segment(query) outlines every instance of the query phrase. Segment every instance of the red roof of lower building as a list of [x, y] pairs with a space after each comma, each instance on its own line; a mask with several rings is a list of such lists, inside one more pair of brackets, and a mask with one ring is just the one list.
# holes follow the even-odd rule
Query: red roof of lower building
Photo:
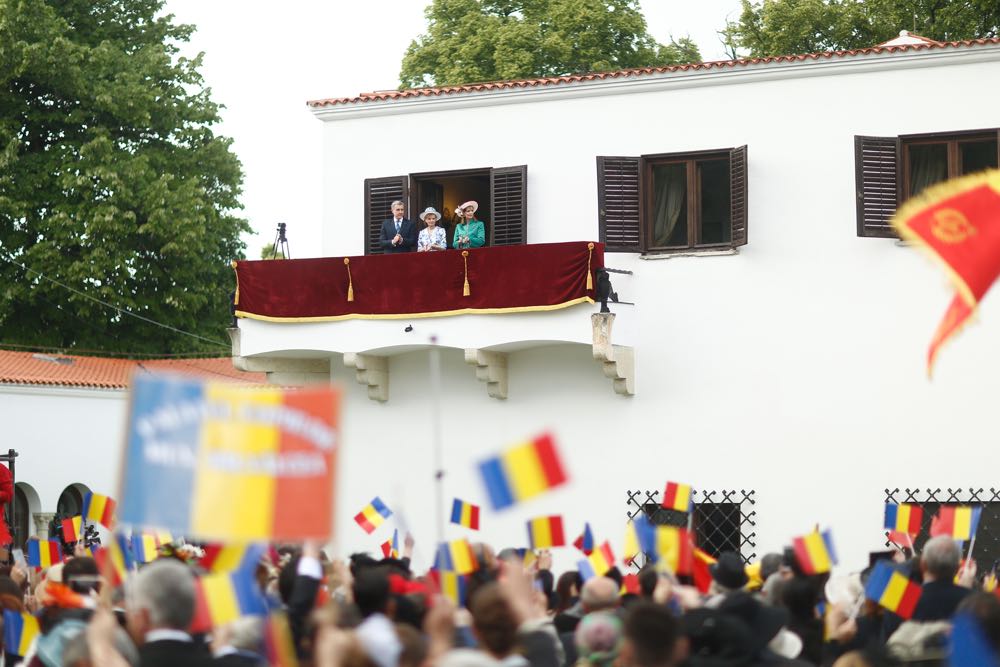
[[266, 383], [266, 374], [239, 371], [233, 366], [231, 358], [182, 358], [140, 360], [0, 350], [0, 384], [38, 385], [97, 388], [102, 389], [127, 389], [132, 373], [157, 371], [177, 373], [222, 381], [262, 384]]
[[333, 98], [308, 101], [307, 106], [319, 108], [341, 105], [392, 101], [409, 98], [434, 97], [448, 95], [522, 88], [533, 88], [611, 79], [630, 78], [684, 71], [735, 69], [777, 63], [790, 63], [820, 60], [840, 59], [850, 57], [923, 50], [951, 49], [1000, 44], [1000, 38], [992, 38], [945, 42], [939, 42], [915, 35], [920, 43], [894, 44], [890, 42], [869, 48], [791, 55], [716, 61], [667, 66], [637, 68], [612, 71], [518, 80], [486, 82], [461, 85], [369, 92], [353, 97]]

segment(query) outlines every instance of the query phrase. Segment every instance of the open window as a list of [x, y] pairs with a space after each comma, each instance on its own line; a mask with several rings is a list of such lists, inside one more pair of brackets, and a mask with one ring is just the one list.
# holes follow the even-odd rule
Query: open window
[[889, 221], [900, 204], [930, 186], [949, 179], [997, 167], [1000, 162], [1000, 129], [983, 130], [884, 137], [855, 136], [857, 219], [857, 236], [896, 238], [896, 234]]
[[597, 157], [600, 237], [610, 252], [669, 252], [731, 248], [747, 244], [746, 182], [746, 145], [738, 148], [709, 151], [653, 155], [638, 157]]
[[378, 254], [382, 252], [379, 242], [381, 223], [390, 217], [390, 208], [393, 201], [401, 200], [407, 204], [407, 217], [416, 223], [418, 230], [424, 227], [418, 215], [428, 207], [433, 207], [443, 215], [439, 225], [446, 230], [450, 248], [455, 226], [459, 221], [454, 209], [467, 200], [477, 200], [479, 207], [476, 215], [485, 225], [487, 246], [526, 244], [526, 165], [501, 168], [485, 168], [415, 173], [403, 176], [365, 179], [365, 254]]

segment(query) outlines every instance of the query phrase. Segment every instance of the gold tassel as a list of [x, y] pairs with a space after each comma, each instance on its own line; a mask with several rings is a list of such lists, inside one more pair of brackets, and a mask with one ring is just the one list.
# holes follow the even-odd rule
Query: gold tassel
[[236, 286], [233, 304], [234, 306], [239, 305], [239, 285], [238, 272], [237, 270], [238, 266], [237, 261], [233, 260], [231, 263], [233, 269], [236, 276]]
[[467, 258], [469, 254], [468, 250], [463, 250], [462, 252], [465, 275], [463, 291], [463, 296], [467, 297], [471, 295], [470, 285], [468, 279]]
[[347, 269], [348, 276], [349, 282], [347, 294], [347, 302], [353, 302], [354, 300], [353, 284], [351, 275], [350, 266], [350, 259], [345, 257], [344, 259], [344, 263]]
[[591, 242], [588, 245], [588, 264], [586, 280], [586, 290], [590, 292], [593, 288], [593, 285], [591, 269], [591, 260], [594, 247], [595, 243]]

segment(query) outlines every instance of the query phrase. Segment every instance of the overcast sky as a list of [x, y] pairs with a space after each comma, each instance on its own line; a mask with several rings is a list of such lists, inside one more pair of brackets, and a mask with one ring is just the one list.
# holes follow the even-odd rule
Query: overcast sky
[[[185, 54], [206, 53], [202, 73], [215, 101], [226, 106], [219, 132], [234, 139], [234, 149], [244, 165], [244, 214], [259, 235], [247, 239], [247, 257], [257, 259], [261, 247], [273, 241], [277, 222], [287, 222], [291, 257], [319, 256], [321, 233], [319, 123], [305, 107], [306, 100], [355, 95], [359, 92], [397, 88], [401, 59], [410, 41], [425, 30], [423, 11], [429, 0], [286, 0], [280, 4], [237, 0], [167, 0], [166, 9], [177, 21], [198, 27]], [[705, 61], [726, 58], [717, 34], [728, 17], [737, 18], [740, 0], [643, 0], [642, 6], [651, 34], [661, 42], [687, 34], [697, 43]]]

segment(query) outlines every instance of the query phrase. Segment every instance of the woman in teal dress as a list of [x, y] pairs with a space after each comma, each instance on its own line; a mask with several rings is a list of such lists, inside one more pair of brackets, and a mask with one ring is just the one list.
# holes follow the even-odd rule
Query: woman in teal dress
[[485, 227], [483, 222], [474, 218], [479, 204], [475, 201], [468, 201], [456, 208], [456, 213], [462, 221], [455, 226], [453, 242], [452, 247], [461, 249], [481, 247], [485, 245]]

